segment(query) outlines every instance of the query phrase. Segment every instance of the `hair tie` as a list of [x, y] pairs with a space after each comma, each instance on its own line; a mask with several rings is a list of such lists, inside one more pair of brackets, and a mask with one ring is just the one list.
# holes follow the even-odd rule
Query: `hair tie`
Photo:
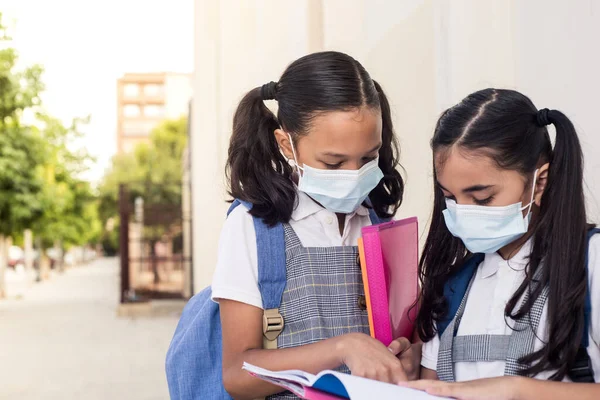
[[546, 108], [545, 108], [538, 111], [536, 117], [537, 124], [541, 127], [544, 127], [551, 124], [550, 119], [549, 121], [548, 115], [550, 110]]
[[272, 81], [263, 85], [261, 88], [261, 96], [262, 100], [277, 100], [277, 84], [279, 83], [275, 82]]

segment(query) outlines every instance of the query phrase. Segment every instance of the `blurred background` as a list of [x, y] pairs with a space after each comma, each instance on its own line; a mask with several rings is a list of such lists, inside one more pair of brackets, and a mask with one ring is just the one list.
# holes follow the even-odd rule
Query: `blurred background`
[[600, 3], [593, 0], [227, 0], [107, 0], [95, 3], [75, 0], [0, 0], [0, 399], [168, 399], [163, 367], [165, 354], [185, 300], [210, 284], [216, 258], [216, 246], [227, 206], [223, 173], [233, 113], [245, 92], [279, 77], [287, 65], [304, 54], [324, 50], [344, 51], [359, 60], [382, 85], [391, 102], [407, 180], [406, 195], [399, 217], [418, 215], [422, 233], [427, 228], [432, 192], [430, 139], [438, 114], [473, 91], [490, 86], [518, 89], [530, 97], [539, 108], [556, 108], [571, 116], [580, 134], [586, 157], [586, 181], [590, 218], [600, 221], [600, 140], [595, 123], [600, 89]]

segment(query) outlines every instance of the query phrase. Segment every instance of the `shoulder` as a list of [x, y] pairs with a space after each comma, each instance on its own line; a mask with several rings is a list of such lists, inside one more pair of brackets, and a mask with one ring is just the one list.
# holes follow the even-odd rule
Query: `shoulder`
[[212, 284], [212, 296], [214, 300], [223, 299], [234, 300], [262, 308], [262, 304], [258, 282], [258, 269], [256, 239], [253, 218], [245, 207], [240, 205], [231, 212], [225, 222], [219, 239], [217, 263]]
[[600, 233], [594, 235], [590, 238], [588, 247], [587, 251], [588, 259], [588, 271], [591, 280], [594, 276], [595, 278], [600, 280]]
[[600, 309], [600, 234], [595, 234], [590, 239], [588, 249], [588, 288], [590, 295], [592, 309], [591, 318], [591, 330], [590, 334], [592, 339], [600, 348], [600, 313], [596, 310]]

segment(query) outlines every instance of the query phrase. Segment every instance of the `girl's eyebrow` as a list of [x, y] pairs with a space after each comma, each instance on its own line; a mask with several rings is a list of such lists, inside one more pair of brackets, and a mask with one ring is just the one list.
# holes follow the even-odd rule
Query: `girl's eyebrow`
[[[478, 184], [480, 185], [474, 185], [466, 188], [461, 191], [466, 194], [481, 191], [483, 191], [494, 187], [496, 185], [484, 185]], [[440, 184], [439, 180], [437, 183], [439, 187], [447, 192], [451, 192], [450, 191]]]
[[[348, 155], [344, 154], [329, 152], [325, 152], [327, 153], [322, 153], [323, 156], [328, 156], [337, 158], [341, 158], [348, 157], [346, 156]], [[372, 153], [379, 150], [382, 146], [382, 143], [378, 143], [377, 145], [367, 152], [365, 153], [367, 154]]]

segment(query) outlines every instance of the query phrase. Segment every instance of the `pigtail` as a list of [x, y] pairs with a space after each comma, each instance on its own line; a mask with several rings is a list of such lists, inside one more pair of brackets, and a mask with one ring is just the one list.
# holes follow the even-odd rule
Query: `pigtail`
[[383, 173], [384, 177], [377, 187], [372, 191], [369, 197], [374, 210], [382, 218], [391, 218], [400, 206], [402, 202], [404, 187], [404, 181], [398, 169], [400, 167], [399, 160], [399, 147], [397, 139], [394, 132], [390, 106], [387, 98], [379, 83], [373, 80], [376, 90], [378, 94], [382, 118], [382, 140], [383, 144], [379, 154], [379, 166]]
[[[530, 276], [543, 262], [542, 281], [537, 290], [530, 294], [530, 298], [536, 299], [546, 283], [549, 289], [548, 310], [549, 342], [540, 350], [526, 357], [521, 361], [532, 366], [522, 374], [532, 376], [543, 371], [556, 370], [551, 379], [562, 380], [574, 363], [584, 332], [584, 305], [587, 286], [587, 277], [585, 262], [587, 222], [583, 186], [583, 156], [581, 146], [574, 127], [570, 120], [560, 111], [544, 109], [540, 111], [535, 118], [538, 125], [554, 124], [556, 131], [556, 139], [549, 170], [547, 184], [542, 198], [530, 262]], [[526, 303], [515, 317], [528, 305]], [[517, 302], [514, 296], [513, 303]]]
[[[281, 153], [275, 138], [274, 131], [280, 127], [275, 115], [267, 108], [263, 101], [264, 88], [255, 88], [245, 95], [238, 106], [234, 116], [232, 134], [228, 154], [226, 173], [229, 183], [229, 196], [254, 204], [250, 214], [263, 218], [268, 225], [273, 225], [281, 221], [288, 221], [291, 217], [296, 198], [296, 193], [291, 177], [293, 172], [291, 167]], [[270, 90], [276, 90], [275, 84], [271, 84]]]

